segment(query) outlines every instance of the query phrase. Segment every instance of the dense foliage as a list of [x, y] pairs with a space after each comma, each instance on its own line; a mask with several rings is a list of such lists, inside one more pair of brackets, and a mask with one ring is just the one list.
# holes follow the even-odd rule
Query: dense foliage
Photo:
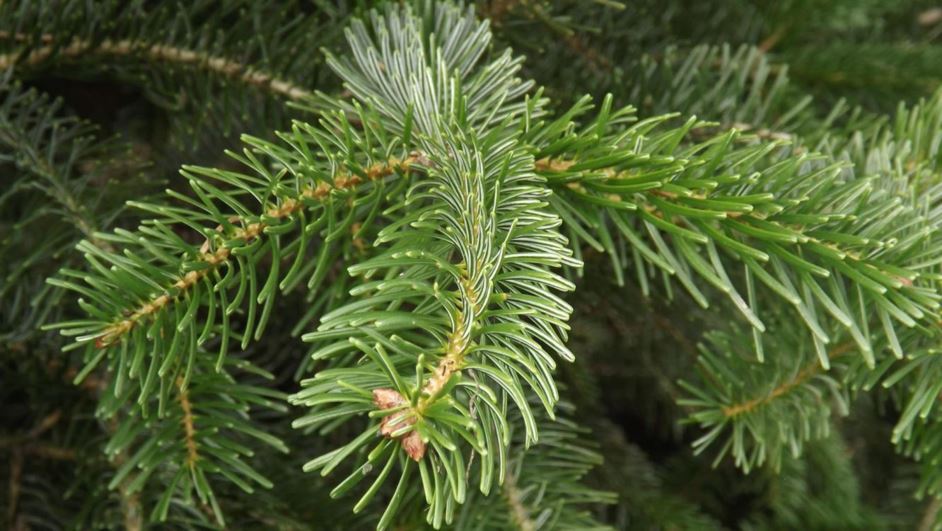
[[757, 2], [498, 0], [480, 3], [202, 0], [191, 2], [27, 0], [0, 3], [0, 362], [3, 367], [0, 505], [8, 528], [537, 529], [942, 529], [942, 361], [937, 357], [942, 305], [942, 9], [918, 0]]

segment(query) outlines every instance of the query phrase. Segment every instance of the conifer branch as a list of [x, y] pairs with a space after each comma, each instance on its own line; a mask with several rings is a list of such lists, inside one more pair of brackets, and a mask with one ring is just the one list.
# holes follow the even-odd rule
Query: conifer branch
[[[144, 514], [139, 492], [130, 490], [134, 479], [129, 474], [120, 481], [117, 488], [119, 497], [124, 528], [129, 531], [141, 531], [144, 527]], [[127, 448], [122, 448], [111, 460], [112, 467], [117, 471], [122, 470], [130, 456]], [[107, 423], [107, 431], [113, 437], [117, 432], [119, 425], [118, 418], [112, 418]]]
[[[832, 417], [847, 413], [855, 395], [879, 387], [900, 410], [891, 441], [923, 466], [919, 496], [942, 491], [942, 360], [938, 347], [942, 289], [942, 91], [928, 104], [901, 108], [894, 117], [809, 104], [811, 89], [789, 83], [782, 59], [793, 60], [806, 81], [863, 89], [922, 86], [938, 52], [936, 26], [920, 46], [858, 42], [795, 50], [796, 35], [835, 21], [776, 17], [790, 8], [683, 6], [707, 16], [677, 25], [676, 10], [633, 6], [616, 21], [613, 1], [498, 0], [480, 3], [393, 1], [363, 17], [363, 2], [164, 2], [0, 1], [0, 86], [17, 79], [53, 86], [81, 111], [84, 81], [137, 89], [103, 120], [120, 132], [150, 126], [132, 115], [145, 107], [170, 125], [146, 140], [166, 165], [165, 142], [186, 144], [191, 154], [211, 139], [278, 123], [282, 99], [314, 113], [268, 139], [244, 135], [244, 150], [230, 154], [243, 168], [183, 166], [184, 189], [172, 185], [161, 200], [137, 186], [153, 179], [107, 179], [114, 152], [86, 138], [89, 127], [58, 115], [59, 105], [12, 88], [0, 101], [0, 162], [18, 174], [0, 197], [0, 321], [12, 323], [10, 356], [29, 354], [34, 340], [62, 361], [34, 364], [45, 382], [66, 378], [95, 393], [110, 473], [111, 506], [97, 494], [75, 522], [40, 521], [44, 527], [227, 527], [223, 512], [281, 529], [311, 522], [304, 500], [321, 500], [322, 481], [293, 481], [293, 468], [331, 477], [330, 498], [356, 494], [352, 520], [338, 520], [318, 503], [335, 527], [388, 529], [421, 525], [470, 529], [599, 529], [598, 517], [622, 527], [708, 527], [715, 507], [664, 517], [688, 501], [659, 502], [660, 473], [640, 466], [645, 494], [608, 513], [588, 509], [616, 500], [581, 483], [601, 458], [560, 397], [558, 360], [570, 361], [570, 275], [582, 276], [582, 253], [609, 258], [618, 286], [635, 273], [641, 296], [670, 296], [679, 284], [701, 308], [645, 320], [682, 340], [710, 324], [696, 360], [697, 383], [672, 379], [681, 357], [641, 351], [643, 368], [643, 386], [606, 397], [606, 405], [635, 408], [656, 385], [657, 420], [679, 413], [663, 402], [676, 400], [702, 432], [693, 442], [695, 456], [714, 444], [746, 471], [765, 464], [782, 475], [733, 479], [740, 493], [760, 482], [759, 510], [738, 522], [754, 528], [878, 528], [862, 513], [847, 451], [835, 436], [822, 454], [813, 442], [846, 427]], [[25, 435], [0, 440], [0, 449], [11, 455], [7, 523], [18, 526], [63, 483], [34, 484], [33, 471], [73, 463], [86, 474], [85, 449], [103, 439], [80, 423], [93, 413], [63, 407]], [[758, 17], [736, 25], [729, 43], [768, 37], [756, 46], [688, 46], [716, 28], [726, 11]], [[544, 80], [522, 79], [523, 58], [494, 47], [491, 26], [545, 56], [527, 68]], [[544, 96], [603, 92], [607, 86], [619, 90], [593, 110], [589, 96], [560, 113]], [[840, 31], [850, 35], [874, 8], [840, 2]], [[26, 398], [30, 411], [55, 411], [60, 394], [42, 389]], [[636, 521], [625, 505], [651, 501], [656, 526]], [[928, 527], [939, 517], [935, 498], [907, 523]], [[69, 345], [34, 334], [35, 323], [54, 321]], [[307, 353], [270, 337], [289, 328]], [[323, 64], [338, 74], [342, 89], [321, 78]], [[880, 35], [907, 35], [884, 17]], [[124, 203], [149, 213], [143, 221], [122, 211]], [[268, 453], [287, 452], [290, 443], [306, 463]], [[290, 398], [281, 393], [293, 375], [301, 382]], [[715, 477], [703, 470], [693, 476], [698, 489]], [[613, 473], [617, 480], [640, 469], [630, 464]], [[678, 48], [659, 38], [683, 32]], [[286, 402], [304, 409], [292, 423]], [[75, 305], [59, 304], [64, 290], [74, 294]], [[886, 50], [907, 61], [881, 63]], [[612, 108], [616, 98], [642, 108]], [[590, 331], [589, 348], [606, 340]], [[114, 201], [117, 191], [140, 201]], [[726, 315], [738, 310], [748, 327]], [[913, 19], [903, 8], [880, 8]]]
[[503, 494], [506, 499], [511, 511], [514, 524], [519, 531], [536, 531], [536, 526], [530, 517], [529, 513], [522, 499], [513, 473], [506, 475], [502, 490]]
[[[767, 219], [767, 214], [754, 212], [751, 208], [732, 210], [726, 210], [721, 207], [710, 209], [718, 219], [743, 220], [751, 219], [768, 226], [773, 232], [801, 234], [806, 233], [806, 228], [799, 224], [788, 225], [773, 219]], [[596, 175], [596, 182], [624, 179], [630, 180], [636, 176], [627, 171], [620, 171], [612, 167], [604, 167], [590, 172], [576, 172], [567, 176], [565, 187], [581, 193], [589, 192], [580, 183]], [[803, 235], [794, 242], [798, 245], [821, 246], [851, 262], [857, 262], [879, 271], [879, 267], [868, 264], [867, 259], [858, 252], [833, 241], [829, 241], [808, 235]], [[707, 192], [689, 193], [679, 193], [656, 188], [640, 192], [638, 196], [652, 196], [680, 207], [700, 201], [711, 201], [711, 194]], [[687, 218], [673, 213], [657, 202], [645, 202], [636, 205], [654, 216], [679, 226], [691, 226]], [[554, 159], [543, 158], [537, 161], [537, 170], [545, 172], [552, 183], [552, 173], [565, 172], [578, 163], [578, 160]], [[607, 197], [614, 202], [621, 202], [625, 199], [620, 194], [611, 194]], [[895, 278], [902, 285], [912, 285], [912, 281], [904, 276]], [[749, 229], [733, 223], [726, 224], [734, 231]], [[741, 236], [748, 237], [755, 232], [741, 232]], [[597, 180], [598, 173], [604, 174], [605, 179]], [[809, 255], [815, 255], [812, 250]]]
[[[493, 286], [490, 276], [500, 270], [500, 252], [496, 253], [491, 242], [481, 242], [483, 238], [494, 238], [494, 220], [486, 213], [484, 186], [471, 180], [478, 179], [483, 181], [484, 177], [472, 173], [466, 176], [453, 174], [452, 177], [465, 178], [472, 182], [462, 187], [454, 187], [461, 191], [448, 198], [456, 204], [466, 205], [463, 211], [450, 213], [455, 217], [442, 221], [455, 223], [451, 227], [457, 235], [455, 239], [455, 250], [462, 258], [455, 284], [458, 288], [460, 302], [452, 321], [452, 327], [446, 344], [443, 348], [444, 354], [431, 376], [419, 394], [420, 399], [410, 415], [416, 419], [421, 419], [427, 410], [443, 397], [441, 393], [452, 377], [457, 376], [463, 367], [473, 331], [481, 326], [480, 317], [491, 297]], [[400, 443], [414, 461], [420, 461], [425, 454], [425, 442], [417, 440], [416, 434], [405, 434]], [[403, 414], [399, 414], [386, 422], [385, 426], [388, 436], [405, 422], [396, 422]], [[381, 402], [376, 403], [382, 410], [390, 407]], [[476, 169], [468, 168], [463, 170], [475, 173]]]
[[[541, 3], [528, 0], [494, 0], [484, 5], [480, 10], [481, 15], [497, 27], [501, 26], [504, 19], [519, 8], [527, 18], [541, 22], [544, 28], [561, 37], [563, 42], [572, 53], [584, 60], [590, 71], [595, 75], [603, 75], [612, 70], [612, 62], [576, 30], [565, 26], [554, 20], [550, 24], [551, 14], [546, 11]], [[607, 7], [613, 7], [623, 8], [623, 6], [612, 2]]]
[[[179, 491], [186, 493], [196, 487], [200, 500], [221, 525], [225, 521], [204, 476], [218, 472], [220, 462], [237, 467], [244, 478], [223, 473], [223, 477], [246, 489], [248, 479], [270, 489], [272, 483], [240, 460], [242, 456], [213, 451], [221, 435], [214, 429], [196, 430], [195, 418], [230, 429], [227, 438], [246, 434], [287, 453], [284, 442], [252, 426], [245, 412], [251, 404], [282, 410], [278, 392], [237, 384], [224, 370], [229, 336], [228, 315], [236, 306], [226, 298], [236, 274], [241, 286], [232, 302], [249, 299], [249, 328], [260, 334], [267, 314], [254, 327], [255, 304], [265, 300], [270, 309], [277, 278], [269, 274], [262, 300], [254, 281], [256, 259], [245, 257], [245, 249], [255, 249], [258, 255], [271, 252], [274, 272], [278, 271], [277, 262], [295, 252], [293, 266], [279, 284], [286, 291], [301, 275], [307, 237], [312, 237], [311, 227], [328, 225], [332, 239], [346, 233], [354, 214], [377, 210], [387, 178], [400, 171], [406, 175], [421, 156], [418, 152], [400, 159], [385, 150], [385, 160], [362, 167], [355, 157], [333, 160], [334, 153], [313, 155], [305, 143], [322, 139], [300, 125], [286, 137], [290, 150], [256, 139], [245, 140], [280, 162], [304, 156], [305, 167], [319, 169], [311, 178], [286, 179], [285, 172], [272, 176], [248, 149], [241, 161], [260, 173], [261, 177], [188, 166], [184, 171], [196, 195], [207, 200], [195, 210], [135, 203], [163, 217], [144, 224], [137, 233], [120, 230], [100, 237], [123, 248], [121, 253], [105, 251], [87, 242], [80, 245], [93, 265], [102, 260], [115, 265], [112, 269], [96, 268], [99, 278], [65, 272], [95, 287], [103, 283], [132, 288], [111, 290], [106, 297], [89, 296], [101, 309], [91, 310], [101, 318], [105, 312], [122, 316], [116, 321], [87, 321], [68, 324], [89, 332], [93, 322], [97, 332], [80, 336], [77, 343], [86, 345], [90, 361], [76, 379], [83, 379], [105, 358], [111, 370], [139, 381], [140, 394], [121, 426], [138, 426], [136, 433], [163, 436], [183, 433], [179, 451], [156, 455], [153, 444], [136, 445], [136, 438], [111, 439], [108, 450], [121, 464], [112, 485], [126, 498], [139, 492], [156, 467], [164, 463], [192, 470], [192, 480], [170, 482], [155, 513], [157, 520], [166, 520], [169, 500]], [[154, 402], [164, 412], [164, 393], [150, 394], [159, 378], [161, 388], [176, 389], [180, 410], [173, 422], [179, 427], [172, 431], [162, 413], [155, 428], [145, 421]], [[231, 199], [203, 176], [222, 181], [242, 191], [248, 189], [264, 210], [257, 216], [245, 205]], [[216, 333], [222, 335], [215, 369], [208, 369], [199, 345]], [[206, 240], [198, 249], [167, 227], [168, 220], [199, 232]], [[204, 403], [233, 402], [240, 416], [229, 416], [229, 408], [204, 407], [194, 393], [215, 395]], [[300, 227], [303, 234], [281, 255], [282, 238]], [[153, 348], [152, 337], [142, 331], [145, 320], [149, 329], [160, 328], [155, 341], [167, 341], [167, 348]], [[312, 279], [308, 286], [324, 276], [327, 264], [322, 260], [319, 267], [305, 269]], [[88, 296], [90, 292], [68, 279], [49, 281]], [[132, 465], [148, 458], [148, 469], [131, 478]], [[352, 196], [369, 181], [371, 194], [360, 199]], [[129, 395], [112, 386], [108, 391], [124, 402]], [[345, 223], [336, 228], [331, 218], [344, 211]], [[247, 367], [258, 376], [268, 374], [239, 360], [234, 365]], [[123, 350], [106, 358], [104, 350], [117, 345]], [[224, 265], [229, 277], [209, 278]], [[142, 255], [155, 261], [156, 267], [143, 263]], [[224, 326], [211, 328], [220, 314]], [[142, 233], [160, 243], [142, 242]], [[175, 197], [190, 206], [195, 205], [179, 194]], [[204, 315], [196, 310], [203, 304], [209, 309]], [[123, 354], [130, 348], [135, 352], [133, 359]], [[133, 514], [133, 499], [127, 501]], [[252, 333], [242, 336], [244, 344]]]
[[[0, 139], [14, 156], [10, 158], [23, 173], [5, 192], [9, 193], [16, 190], [39, 190], [48, 201], [29, 212], [40, 220], [45, 209], [57, 217], [65, 217], [70, 232], [77, 231], [97, 248], [106, 251], [113, 251], [113, 246], [107, 241], [98, 237], [99, 218], [105, 215], [100, 206], [97, 211], [88, 207], [86, 198], [79, 195], [90, 176], [82, 169], [85, 163], [110, 156], [114, 146], [94, 137], [97, 132], [90, 124], [61, 113], [61, 102], [23, 87], [8, 77], [2, 80], [3, 110], [0, 114]], [[63, 411], [55, 409], [22, 438], [0, 442], [0, 447], [10, 443], [22, 448], [17, 456], [30, 455], [53, 460], [74, 460], [77, 456], [74, 448], [42, 443], [37, 439], [61, 420]], [[122, 482], [118, 491], [125, 528], [137, 531], [144, 527], [139, 494], [126, 491], [131, 480]], [[98, 399], [102, 391], [102, 380], [91, 378], [82, 385]], [[120, 451], [110, 462], [115, 469], [119, 469], [128, 456]], [[102, 429], [107, 435], [114, 436], [117, 422], [108, 422]], [[56, 226], [45, 221], [42, 231], [55, 238]], [[63, 374], [70, 382], [79, 370], [70, 366]], [[52, 372], [61, 361], [53, 359], [44, 369]], [[6, 194], [4, 208], [18, 196]], [[17, 231], [28, 232], [32, 228], [20, 226]], [[12, 285], [17, 277], [4, 278]], [[32, 258], [38, 266], [42, 263]], [[66, 241], [74, 241], [74, 235]], [[12, 239], [7, 237], [4, 245]]]
[[[725, 417], [730, 418], [749, 413], [788, 393], [795, 388], [802, 385], [823, 371], [822, 365], [816, 360], [802, 367], [790, 380], [781, 383], [765, 396], [752, 398], [745, 401], [724, 406], [722, 411]], [[852, 342], [845, 342], [828, 352], [829, 359], [833, 360], [853, 350], [856, 345]]]
[[[94, 225], [86, 209], [80, 205], [79, 200], [64, 187], [53, 185], [49, 192], [51, 197], [63, 206], [82, 235], [96, 246], [106, 250], [113, 250], [110, 244], [96, 236]], [[61, 183], [67, 181], [47, 161], [33, 157], [29, 157], [36, 175], [47, 180], [52, 183]], [[32, 154], [31, 150], [21, 144], [17, 151], [22, 154]]]
[[524, 437], [515, 436], [513, 445], [509, 451], [511, 459], [499, 491], [474, 493], [474, 497], [467, 502], [477, 509], [464, 511], [455, 524], [456, 531], [467, 531], [485, 529], [517, 529], [521, 531], [534, 531], [538, 529], [610, 529], [600, 525], [587, 510], [589, 504], [613, 504], [616, 499], [615, 494], [594, 489], [582, 484], [582, 478], [596, 465], [601, 463], [601, 456], [595, 452], [596, 445], [581, 439], [590, 433], [567, 418], [573, 413], [572, 405], [562, 400], [556, 420], [544, 422], [540, 442], [528, 447]]
[[[344, 421], [366, 410], [371, 418], [380, 418], [378, 427], [372, 422], [357, 438], [306, 463], [304, 469], [328, 474], [360, 445], [376, 444], [365, 460], [401, 458], [400, 493], [412, 468], [419, 467], [429, 523], [437, 528], [451, 520], [454, 504], [462, 504], [468, 494], [465, 475], [473, 462], [480, 466], [482, 492], [506, 472], [505, 450], [510, 441], [500, 404], [511, 402], [522, 415], [526, 443], [536, 443], [540, 427], [526, 398], [531, 390], [550, 416], [559, 394], [551, 375], [555, 363], [548, 350], [572, 360], [563, 340], [571, 307], [553, 292], [574, 287], [552, 270], [557, 266], [576, 263], [556, 229], [561, 221], [546, 208], [547, 189], [533, 171], [533, 157], [516, 147], [518, 131], [508, 125], [514, 116], [529, 121], [542, 113], [542, 98], [523, 99], [526, 84], [513, 77], [519, 61], [507, 52], [481, 63], [490, 36], [486, 27], [458, 9], [436, 5], [435, 17], [417, 17], [408, 9], [392, 9], [372, 19], [372, 29], [356, 22], [347, 36], [353, 49], [362, 51], [343, 61], [332, 56], [328, 62], [341, 76], [357, 104], [373, 106], [427, 154], [426, 178], [415, 182], [405, 196], [408, 214], [378, 233], [375, 256], [347, 268], [350, 274], [363, 279], [352, 291], [358, 298], [324, 315], [317, 330], [302, 337], [316, 344], [312, 357], [329, 365], [304, 382], [291, 401], [312, 409], [294, 425], [314, 429], [326, 419], [323, 404], [344, 402]], [[357, 505], [366, 503], [386, 477], [384, 472]], [[396, 507], [390, 506], [378, 527], [386, 528]], [[337, 487], [344, 490], [363, 477], [357, 473]], [[429, 20], [442, 41], [425, 37]], [[447, 481], [444, 485], [429, 470], [444, 471]], [[415, 378], [401, 374], [404, 367], [414, 368]], [[377, 432], [384, 439], [371, 443]], [[467, 462], [467, 445], [473, 452]]]
[[[180, 300], [188, 290], [230, 260], [232, 247], [220, 246], [213, 252], [209, 252], [207, 239], [197, 259], [208, 266], [181, 274], [178, 280], [169, 286], [166, 292], [144, 303], [136, 309], [129, 312], [129, 316], [115, 322], [106, 328], [96, 342], [97, 348], [107, 348], [117, 343], [144, 319], [152, 316], [169, 305]], [[363, 181], [357, 176], [343, 171], [334, 176], [331, 183], [322, 180], [317, 187], [303, 189], [297, 197], [283, 198], [279, 206], [269, 209], [266, 213], [267, 217], [277, 221], [292, 217], [303, 208], [305, 199], [322, 200], [334, 190], [352, 190]], [[268, 225], [262, 221], [251, 222], [247, 220], [241, 220], [238, 216], [229, 220], [234, 223], [242, 222], [243, 228], [238, 228], [220, 239], [230, 242], [236, 241], [246, 246], [261, 237]], [[366, 169], [366, 174], [370, 180], [375, 180], [389, 175], [396, 171], [407, 171], [418, 157], [414, 155], [401, 160], [393, 157], [386, 162], [376, 164]]]
[[[81, 162], [105, 155], [110, 147], [107, 142], [101, 142], [85, 136], [97, 132], [91, 125], [67, 116], [58, 116], [61, 104], [33, 91], [27, 91], [11, 80], [5, 79], [0, 82], [4, 103], [7, 107], [0, 115], [0, 141], [15, 155], [13, 159], [17, 167], [30, 174], [37, 181], [34, 186], [62, 207], [70, 220], [83, 236], [101, 248], [109, 248], [109, 244], [95, 236], [96, 223], [82, 199], [70, 189], [70, 179], [74, 182]], [[56, 165], [57, 160], [67, 161], [66, 165]], [[19, 177], [21, 183], [28, 182], [25, 177]], [[21, 184], [10, 186], [11, 191]], [[40, 107], [45, 103], [49, 103], [49, 107]]]
[[[553, 152], [552, 141], [538, 151], [539, 167], [558, 194], [558, 207], [571, 213], [566, 218], [575, 240], [585, 240], [598, 250], [610, 251], [618, 271], [623, 267], [614, 249], [616, 237], [634, 249], [635, 260], [645, 260], [676, 277], [704, 308], [710, 303], [693, 280], [695, 274], [727, 295], [759, 334], [766, 329], [763, 318], [741, 292], [754, 300], [757, 283], [792, 305], [814, 339], [820, 362], [827, 369], [826, 345], [831, 341], [821, 318], [833, 318], [849, 331], [868, 367], [877, 363], [870, 339], [864, 333], [871, 319], [854, 307], [873, 307], [885, 332], [891, 336], [926, 320], [940, 307], [940, 295], [933, 285], [934, 274], [924, 259], [914, 260], [921, 243], [935, 237], [937, 212], [923, 209], [933, 200], [929, 197], [912, 198], [919, 207], [903, 210], [893, 185], [874, 177], [848, 178], [841, 164], [819, 162], [824, 156], [792, 152], [776, 142], [738, 144], [736, 130], [686, 147], [682, 141], [698, 126], [694, 118], [678, 128], [656, 132], [665, 117], [643, 121], [624, 128], [614, 124], [633, 122], [631, 108], [613, 112], [607, 99], [597, 121], [585, 125], [586, 131], [613, 130], [611, 148], [576, 150], [548, 157], [539, 155]], [[891, 224], [870, 218], [878, 213], [897, 216], [908, 221]], [[745, 282], [736, 282], [728, 269], [735, 266], [745, 269]], [[824, 186], [834, 195], [827, 198], [809, 191]], [[607, 214], [600, 221], [591, 221], [600, 205]], [[584, 113], [583, 103], [577, 103], [569, 115]], [[699, 246], [705, 246], [707, 259], [696, 256]], [[893, 341], [895, 355], [902, 355]], [[852, 292], [841, 286], [856, 286]]]
[[191, 468], [195, 465], [199, 457], [196, 440], [195, 419], [189, 397], [183, 377], [181, 376], [176, 379], [178, 398], [182, 412], [181, 422], [184, 429], [185, 440], [184, 441], [187, 453], [186, 460], [187, 466]]
[[[309, 98], [312, 93], [307, 89], [230, 59], [176, 46], [139, 42], [129, 39], [113, 40], [107, 39], [97, 43], [81, 39], [75, 39], [65, 46], [45, 45], [30, 51], [24, 56], [22, 52], [0, 54], [0, 71], [18, 65], [37, 67], [52, 59], [59, 60], [83, 59], [95, 55], [126, 57], [133, 56], [156, 62], [162, 62], [201, 68], [256, 88], [276, 94], [291, 100], [301, 100]], [[10, 40], [18, 42], [28, 42], [30, 35], [0, 31], [0, 40]], [[55, 39], [53, 35], [42, 35], [41, 42], [51, 42]]]
[[[253, 382], [275, 376], [249, 362], [273, 312], [276, 293], [290, 293], [305, 276], [311, 311], [299, 327], [319, 317], [318, 331], [306, 334], [318, 369], [291, 401], [311, 407], [297, 426], [315, 428], [368, 416], [364, 434], [304, 466], [327, 474], [348, 458], [367, 460], [333, 491], [338, 495], [370, 474], [375, 460], [385, 463], [353, 511], [360, 512], [395, 469], [400, 473], [397, 487], [378, 525], [392, 526], [399, 504], [414, 503], [414, 482], [421, 481], [430, 525], [450, 523], [474, 480], [485, 494], [507, 477], [509, 448], [532, 446], [545, 426], [551, 443], [559, 431], [552, 423], [559, 394], [553, 374], [557, 358], [573, 359], [565, 344], [571, 307], [559, 294], [575, 287], [556, 272], [562, 265], [577, 266], [547, 199], [551, 195], [521, 140], [525, 123], [538, 124], [547, 111], [541, 94], [527, 95], [534, 83], [517, 78], [522, 58], [491, 52], [489, 28], [464, 7], [429, 2], [415, 9], [394, 4], [367, 25], [356, 21], [347, 34], [355, 53], [328, 60], [347, 85], [343, 99], [316, 95], [317, 125], [297, 122], [275, 142], [245, 136], [246, 148], [233, 156], [250, 171], [184, 166], [189, 190], [167, 190], [168, 203], [130, 202], [153, 216], [131, 231], [122, 223], [110, 234], [84, 227], [84, 268], [65, 268], [48, 284], [75, 292], [84, 317], [47, 326], [75, 339], [66, 349], [83, 348], [85, 365], [74, 380], [101, 372], [98, 416], [111, 421], [111, 437], [104, 450], [117, 470], [108, 486], [120, 495], [125, 527], [136, 530], [152, 523], [208, 515], [224, 528], [223, 510], [235, 489], [217, 490], [216, 479], [250, 493], [274, 484], [249, 464], [258, 442], [287, 453], [274, 421], [261, 427], [252, 419], [255, 406], [285, 413], [283, 394]], [[203, 12], [159, 13], [188, 29], [165, 40], [146, 38], [148, 32], [108, 26], [106, 35], [96, 34], [98, 17], [78, 8], [49, 33], [26, 36], [8, 31], [0, 67], [20, 72], [61, 64], [93, 69], [96, 62], [115, 67], [120, 78], [149, 62], [188, 68], [195, 83], [221, 78], [291, 99], [306, 99], [313, 91], [226, 57], [224, 37], [210, 47], [186, 25]], [[567, 488], [549, 488], [555, 512], [567, 502], [566, 493], [599, 458], [592, 452], [563, 442], [534, 467], [564, 460], [565, 470], [546, 469], [517, 488], [521, 471], [508, 481], [519, 527], [534, 530], [548, 514], [530, 492], [546, 477], [560, 477]], [[363, 258], [346, 266], [356, 283], [348, 294], [346, 277], [321, 294], [319, 284], [333, 280], [339, 258]], [[607, 497], [585, 488], [574, 495], [575, 503], [595, 503]], [[175, 68], [157, 68], [142, 79], [182, 78]], [[15, 20], [12, 28], [48, 11], [45, 4]], [[591, 522], [587, 513], [559, 514], [560, 521]], [[227, 356], [232, 337], [242, 341], [243, 356]], [[231, 368], [248, 371], [248, 381], [236, 381]], [[323, 404], [349, 402], [324, 416]], [[214, 365], [205, 350], [211, 344], [219, 351]], [[227, 23], [230, 14], [213, 15], [211, 23]], [[413, 165], [425, 172], [424, 179], [411, 178]], [[520, 418], [507, 420], [509, 404]], [[111, 6], [125, 17], [123, 4]]]

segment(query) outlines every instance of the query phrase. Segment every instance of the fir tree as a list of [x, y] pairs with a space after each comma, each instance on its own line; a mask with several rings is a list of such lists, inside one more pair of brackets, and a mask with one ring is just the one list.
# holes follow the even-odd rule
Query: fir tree
[[0, 359], [3, 365], [2, 508], [9, 528], [522, 529], [940, 529], [942, 509], [942, 363], [936, 357], [942, 295], [942, 93], [938, 63], [942, 10], [915, 0], [892, 2], [585, 2], [567, 1], [409, 2], [99, 1], [0, 2], [0, 166]]

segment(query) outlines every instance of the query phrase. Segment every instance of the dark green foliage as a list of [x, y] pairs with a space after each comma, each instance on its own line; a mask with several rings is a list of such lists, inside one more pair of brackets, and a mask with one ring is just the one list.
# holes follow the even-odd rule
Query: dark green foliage
[[939, 324], [942, 299], [942, 163], [941, 10], [919, 1], [631, 2], [549, 0], [458, 2], [61, 1], [0, 3], [0, 356], [3, 381], [1, 515], [7, 528], [535, 529], [935, 529], [942, 526]]

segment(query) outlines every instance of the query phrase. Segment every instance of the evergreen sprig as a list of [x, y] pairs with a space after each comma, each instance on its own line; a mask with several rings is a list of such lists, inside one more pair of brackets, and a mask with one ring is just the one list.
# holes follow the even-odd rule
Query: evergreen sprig
[[[101, 139], [93, 125], [63, 111], [62, 102], [24, 87], [7, 72], [0, 81], [0, 143], [5, 147], [0, 162], [11, 176], [0, 198], [0, 225], [3, 235], [0, 246], [0, 296], [4, 301], [0, 314], [3, 330], [0, 337], [4, 341], [24, 340], [34, 334], [35, 328], [56, 313], [62, 296], [58, 290], [38, 288], [48, 276], [81, 238], [86, 238], [93, 245], [106, 245], [94, 235], [100, 227], [108, 225], [123, 209], [123, 196], [107, 187], [114, 180], [132, 176], [141, 170], [141, 164], [129, 156], [129, 146], [112, 139]], [[37, 246], [30, 236], [37, 230], [49, 231], [50, 237]], [[125, 162], [117, 163], [118, 158], [127, 158]]]
[[[907, 454], [920, 455], [921, 429], [931, 429], [932, 423], [916, 422], [930, 416], [936, 401], [933, 354], [937, 334], [933, 311], [924, 312], [931, 319], [898, 333], [883, 305], [858, 305], [859, 325], [870, 332], [868, 344], [875, 357], [872, 369], [847, 358], [861, 349], [851, 330], [833, 330], [836, 339], [826, 351], [828, 359], [837, 361], [835, 369], [830, 371], [808, 356], [816, 347], [796, 338], [790, 321], [778, 321], [769, 343], [777, 345], [794, 343], [772, 359], [774, 369], [754, 362], [752, 354], [742, 350], [743, 332], [716, 339], [700, 358], [706, 376], [698, 387], [689, 387], [691, 398], [683, 402], [697, 409], [691, 419], [712, 430], [696, 444], [702, 449], [727, 432], [720, 454], [730, 451], [747, 470], [767, 460], [780, 467], [784, 451], [799, 452], [804, 442], [827, 434], [832, 410], [847, 414], [847, 392], [882, 387], [893, 389], [903, 411], [893, 433], [893, 439]], [[901, 255], [927, 284], [927, 289], [937, 289], [939, 211], [936, 207], [938, 188], [934, 182], [937, 165], [937, 128], [932, 127], [939, 117], [939, 96], [911, 108], [900, 108], [895, 122], [878, 124], [847, 139], [826, 138], [820, 144], [836, 156], [853, 162], [861, 171], [872, 172], [871, 182], [883, 186], [890, 201], [880, 215], [860, 214], [856, 216], [900, 232], [885, 239], [895, 247], [908, 242], [911, 250]]]

